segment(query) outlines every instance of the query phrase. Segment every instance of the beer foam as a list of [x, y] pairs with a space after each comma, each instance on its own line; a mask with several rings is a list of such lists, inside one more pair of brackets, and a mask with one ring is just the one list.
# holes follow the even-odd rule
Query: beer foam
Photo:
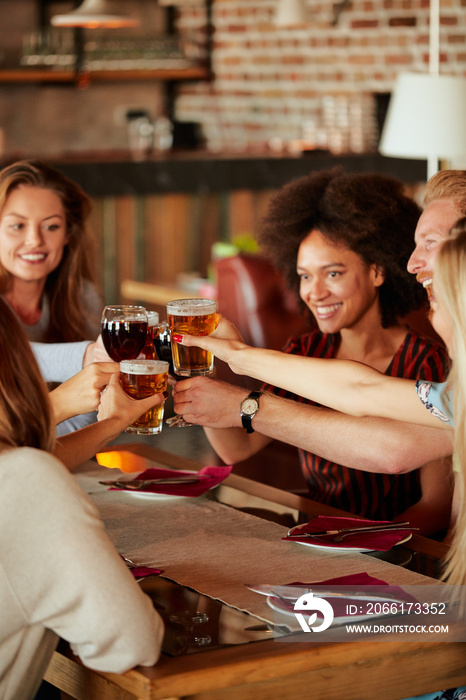
[[189, 315], [193, 316], [198, 315], [204, 315], [214, 313], [216, 310], [216, 302], [215, 300], [200, 298], [195, 298], [193, 299], [182, 299], [171, 301], [167, 303], [167, 313], [174, 315], [182, 315], [184, 316]]
[[159, 322], [159, 316], [158, 312], [154, 311], [148, 311], [147, 313], [148, 321], [148, 325], [149, 327], [156, 326]]
[[127, 374], [149, 375], [156, 374], [168, 373], [169, 363], [165, 361], [162, 361], [139, 359], [134, 360], [125, 360], [120, 362], [120, 371]]

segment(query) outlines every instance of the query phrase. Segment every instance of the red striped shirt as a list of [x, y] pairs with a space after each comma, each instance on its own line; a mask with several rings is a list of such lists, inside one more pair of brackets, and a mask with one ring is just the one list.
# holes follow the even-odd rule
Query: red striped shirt
[[[369, 518], [391, 520], [417, 502], [421, 495], [419, 468], [405, 474], [394, 475], [371, 473], [339, 465], [304, 450], [299, 450], [301, 467], [309, 489], [309, 494], [312, 499]], [[448, 372], [448, 357], [444, 349], [429, 340], [409, 331], [385, 373], [390, 376], [437, 381], [444, 381]], [[287, 353], [311, 357], [334, 358], [338, 349], [340, 340], [339, 334], [323, 334], [317, 330], [298, 338], [292, 338], [284, 349]], [[266, 386], [266, 390], [272, 391], [280, 396], [306, 403], [314, 403], [276, 387]]]

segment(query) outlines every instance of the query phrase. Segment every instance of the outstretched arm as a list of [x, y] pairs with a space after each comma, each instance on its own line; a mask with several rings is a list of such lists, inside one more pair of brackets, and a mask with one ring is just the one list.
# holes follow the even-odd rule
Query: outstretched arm
[[98, 415], [98, 422], [67, 435], [61, 437], [56, 443], [54, 454], [67, 466], [70, 471], [92, 457], [101, 449], [115, 438], [132, 423], [153, 406], [158, 405], [167, 398], [166, 394], [157, 394], [140, 400], [136, 400], [128, 396], [121, 387], [118, 374], [112, 374], [106, 390], [102, 394]]
[[415, 381], [387, 376], [361, 363], [343, 360], [312, 358], [286, 354], [281, 352], [250, 347], [238, 340], [232, 340], [234, 327], [222, 319], [216, 332], [209, 336], [174, 335], [171, 340], [189, 346], [197, 346], [207, 349], [220, 359], [228, 363], [233, 372], [259, 379], [345, 413], [356, 416], [378, 416], [439, 428], [451, 428], [449, 424], [444, 423], [427, 411], [416, 394]]
[[440, 457], [452, 455], [452, 432], [409, 424], [404, 422], [374, 417], [359, 418], [325, 408], [283, 398], [267, 393], [260, 398], [260, 409], [253, 421], [254, 433], [248, 435], [241, 424], [240, 403], [246, 396], [249, 390], [205, 377], [196, 377], [177, 382], [173, 390], [176, 413], [182, 415], [187, 421], [203, 426], [210, 443], [222, 460], [228, 463], [235, 463], [251, 456], [275, 438], [318, 455], [335, 463], [370, 472], [395, 474], [406, 473]]

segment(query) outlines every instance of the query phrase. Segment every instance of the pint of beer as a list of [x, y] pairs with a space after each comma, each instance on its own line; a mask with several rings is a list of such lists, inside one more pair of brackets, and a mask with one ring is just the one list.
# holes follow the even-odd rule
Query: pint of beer
[[[197, 298], [199, 299], [183, 299], [167, 302], [167, 319], [171, 334], [175, 333], [199, 336], [210, 335], [215, 329], [217, 325], [216, 300]], [[188, 347], [172, 341], [172, 351], [174, 370], [177, 375], [189, 377], [208, 374], [212, 372], [214, 359], [211, 353], [196, 347]]]
[[[168, 362], [140, 359], [128, 360], [120, 362], [120, 376], [121, 384], [125, 392], [134, 399], [141, 399], [167, 390]], [[143, 414], [132, 424], [125, 431], [131, 433], [147, 435], [160, 433], [162, 429], [164, 410], [164, 403], [155, 406]]]

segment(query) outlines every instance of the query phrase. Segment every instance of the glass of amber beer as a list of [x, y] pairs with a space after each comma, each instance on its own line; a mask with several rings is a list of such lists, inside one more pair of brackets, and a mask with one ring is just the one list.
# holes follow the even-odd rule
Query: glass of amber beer
[[[210, 335], [215, 329], [217, 325], [216, 301], [211, 299], [196, 298], [175, 300], [167, 302], [167, 319], [171, 334], [175, 333], [202, 336]], [[201, 348], [184, 346], [172, 341], [172, 351], [174, 371], [177, 375], [187, 377], [210, 374], [213, 370], [214, 359], [212, 354]]]
[[[120, 378], [123, 389], [131, 398], [142, 399], [167, 390], [167, 384], [169, 363], [164, 361], [140, 359], [128, 360], [120, 362]], [[126, 432], [144, 435], [150, 435], [160, 433], [162, 429], [164, 410], [164, 403], [153, 407], [142, 415], [126, 429]]]

